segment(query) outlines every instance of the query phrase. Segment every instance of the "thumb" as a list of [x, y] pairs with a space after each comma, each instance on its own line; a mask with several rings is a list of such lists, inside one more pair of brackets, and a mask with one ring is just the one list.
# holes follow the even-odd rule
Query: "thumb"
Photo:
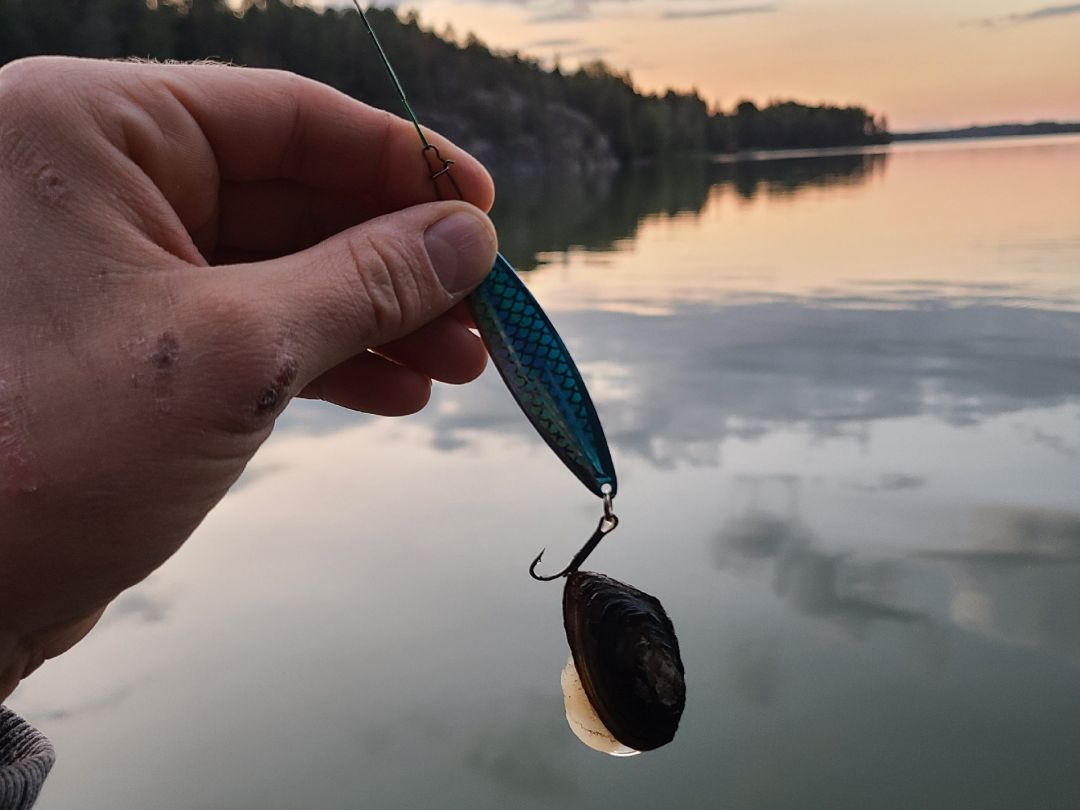
[[358, 353], [403, 337], [447, 311], [485, 278], [493, 266], [498, 241], [492, 223], [482, 211], [463, 202], [440, 202], [416, 206], [375, 219], [337, 235], [303, 252], [246, 267], [252, 284], [273, 302], [270, 306], [293, 325], [302, 376], [310, 380]]

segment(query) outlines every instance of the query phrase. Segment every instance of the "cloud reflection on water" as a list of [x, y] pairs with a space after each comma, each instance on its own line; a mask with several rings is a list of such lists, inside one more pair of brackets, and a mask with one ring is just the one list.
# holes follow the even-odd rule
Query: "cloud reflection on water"
[[[929, 636], [936, 638], [935, 647], [945, 643], [941, 628], [952, 626], [1001, 643], [1036, 648], [1080, 665], [1080, 512], [998, 506], [977, 509], [967, 515], [961, 535], [943, 535], [938, 548], [917, 541], [910, 549], [875, 550], [835, 549], [800, 517], [799, 492], [805, 481], [765, 479], [748, 481], [739, 497], [744, 507], [726, 522], [716, 537], [714, 555], [718, 568], [767, 579], [775, 595], [803, 615], [838, 624], [856, 637], [865, 637], [874, 623], [910, 624], [923, 644]], [[762, 489], [772, 492], [762, 505]]]
[[[622, 313], [562, 314], [560, 321], [569, 335], [588, 334], [590, 340], [575, 351], [603, 415], [608, 436], [617, 452], [633, 454], [657, 466], [718, 463], [718, 445], [728, 438], [755, 439], [781, 427], [796, 425], [818, 436], [856, 435], [876, 420], [928, 415], [954, 426], [971, 425], [1000, 414], [1069, 403], [1080, 399], [1080, 315], [999, 307], [879, 311], [844, 309], [824, 313], [819, 305], [775, 302], [717, 309], [685, 306], [669, 317], [642, 317]], [[418, 417], [431, 426], [436, 446], [460, 451], [476, 431], [530, 436], [531, 428], [520, 418], [496, 379], [469, 388], [467, 397], [444, 390], [442, 397], [468, 402], [460, 408], [431, 408]], [[913, 486], [919, 483], [899, 479], [874, 483], [881, 488]], [[605, 373], [589, 373], [603, 357]], [[611, 381], [595, 386], [598, 376]]]

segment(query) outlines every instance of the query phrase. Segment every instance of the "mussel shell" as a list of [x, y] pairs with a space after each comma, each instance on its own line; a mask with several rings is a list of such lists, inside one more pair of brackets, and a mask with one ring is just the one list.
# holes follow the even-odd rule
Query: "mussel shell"
[[619, 742], [639, 751], [652, 750], [672, 741], [685, 705], [684, 669], [674, 628], [661, 603], [654, 597], [621, 582], [593, 572], [574, 572], [568, 576], [563, 597], [564, 626], [576, 669], [589, 700], [606, 727]]

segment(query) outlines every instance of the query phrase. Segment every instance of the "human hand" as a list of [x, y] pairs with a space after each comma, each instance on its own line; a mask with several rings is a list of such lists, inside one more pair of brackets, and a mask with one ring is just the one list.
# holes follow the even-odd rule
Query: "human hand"
[[[405, 414], [424, 407], [432, 379], [463, 383], [481, 373], [484, 348], [451, 309], [491, 270], [496, 247], [495, 231], [482, 212], [492, 204], [493, 186], [482, 166], [456, 149], [454, 173], [466, 201], [436, 203], [412, 125], [290, 74], [216, 66], [164, 66], [48, 58], [15, 62], [0, 71], [0, 701], [30, 672], [83, 638], [115, 595], [146, 576], [173, 554], [239, 476], [291, 396], [311, 396], [375, 414]], [[446, 155], [446, 141], [432, 136]]]

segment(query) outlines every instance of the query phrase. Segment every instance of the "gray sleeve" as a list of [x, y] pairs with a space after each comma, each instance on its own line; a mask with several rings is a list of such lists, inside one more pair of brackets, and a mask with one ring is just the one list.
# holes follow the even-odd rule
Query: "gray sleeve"
[[35, 802], [43, 783], [55, 760], [53, 747], [46, 737], [9, 710], [0, 705], [0, 810], [29, 810]]

